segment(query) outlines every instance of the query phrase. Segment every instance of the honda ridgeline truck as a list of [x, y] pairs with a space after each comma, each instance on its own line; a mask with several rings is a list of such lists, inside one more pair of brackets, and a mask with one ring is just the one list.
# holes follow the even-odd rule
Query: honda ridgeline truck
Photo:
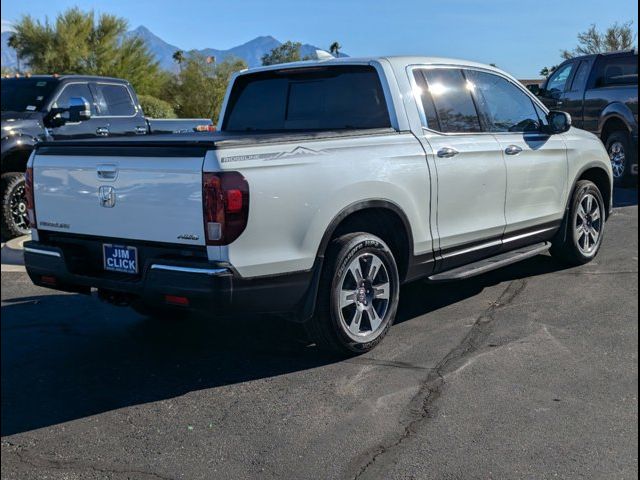
[[63, 291], [89, 293], [96, 288], [100, 297], [151, 314], [166, 314], [169, 309], [197, 310], [213, 316], [252, 312], [281, 313], [305, 324], [315, 344], [347, 353], [366, 352], [380, 342], [394, 321], [402, 283], [424, 278], [435, 283], [467, 278], [550, 250], [554, 257], [574, 265], [592, 261], [601, 245], [612, 198], [612, 170], [606, 150], [595, 135], [572, 127], [567, 113], [549, 110], [510, 75], [487, 65], [446, 59], [418, 57], [389, 57], [305, 62], [257, 68], [236, 74], [227, 90], [217, 134], [209, 138], [168, 136], [45, 143], [37, 145], [27, 167], [28, 208], [34, 240], [25, 244], [26, 270], [35, 284]]

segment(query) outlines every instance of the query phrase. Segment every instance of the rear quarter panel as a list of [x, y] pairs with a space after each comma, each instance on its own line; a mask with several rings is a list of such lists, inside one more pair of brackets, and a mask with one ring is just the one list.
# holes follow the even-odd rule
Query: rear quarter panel
[[429, 227], [430, 180], [424, 151], [412, 133], [382, 134], [265, 145], [240, 148], [225, 148], [209, 152], [204, 162], [204, 171], [235, 170], [243, 174], [249, 183], [250, 191], [249, 218], [247, 228], [237, 240], [227, 247], [209, 247], [209, 258], [229, 261], [244, 278], [307, 270], [312, 267], [325, 231], [340, 211], [352, 204], [368, 200], [384, 200], [394, 203], [405, 213], [413, 231], [414, 250], [416, 254], [431, 251], [431, 237]]

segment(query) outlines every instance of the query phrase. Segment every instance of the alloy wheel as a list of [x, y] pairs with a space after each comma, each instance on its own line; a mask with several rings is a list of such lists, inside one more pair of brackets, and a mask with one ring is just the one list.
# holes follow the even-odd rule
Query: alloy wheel
[[341, 325], [345, 333], [351, 338], [362, 343], [371, 341], [383, 330], [388, 319], [385, 318], [390, 305], [392, 283], [386, 267], [381, 259], [373, 253], [364, 253], [352, 259], [348, 266], [344, 271], [338, 284], [340, 289], [338, 310]]
[[574, 224], [574, 236], [577, 246], [582, 253], [587, 256], [592, 256], [598, 248], [601, 238], [603, 224], [602, 217], [602, 209], [599, 200], [592, 193], [586, 193], [581, 200], [577, 209]]
[[22, 232], [28, 232], [29, 228], [25, 191], [25, 187], [23, 183], [21, 183], [14, 188], [10, 195], [9, 203], [12, 220], [16, 229]]
[[615, 142], [612, 143], [609, 147], [609, 156], [612, 164], [613, 174], [615, 178], [622, 178], [624, 175], [626, 163], [626, 156], [624, 146], [621, 142]]

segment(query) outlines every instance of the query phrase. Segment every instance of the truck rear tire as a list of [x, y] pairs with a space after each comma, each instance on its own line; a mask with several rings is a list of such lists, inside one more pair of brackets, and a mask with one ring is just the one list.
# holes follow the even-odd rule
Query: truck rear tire
[[396, 263], [390, 248], [379, 238], [368, 233], [358, 232], [344, 235], [332, 241], [328, 249], [320, 283], [315, 315], [305, 325], [310, 338], [318, 347], [343, 355], [361, 354], [371, 350], [381, 341], [394, 321], [398, 305], [400, 282]]
[[563, 223], [565, 226], [553, 241], [550, 252], [553, 257], [568, 265], [576, 266], [585, 264], [593, 260], [597, 254], [602, 243], [605, 227], [605, 205], [600, 190], [592, 181], [582, 180], [577, 182], [571, 201], [567, 217]]
[[606, 149], [612, 164], [614, 181], [614, 185], [619, 187], [631, 185], [632, 181], [631, 169], [634, 157], [628, 132], [624, 131], [614, 131], [606, 138]]
[[27, 214], [25, 192], [25, 183], [24, 174], [17, 172], [10, 172], [2, 175], [1, 180], [2, 209], [1, 228], [1, 233], [3, 241], [30, 233]]

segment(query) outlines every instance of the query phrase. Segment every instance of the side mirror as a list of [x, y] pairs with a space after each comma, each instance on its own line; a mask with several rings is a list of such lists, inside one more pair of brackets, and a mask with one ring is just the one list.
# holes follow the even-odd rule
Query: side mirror
[[66, 109], [68, 113], [68, 122], [75, 123], [90, 119], [91, 115], [90, 106], [86, 99], [82, 97], [71, 97], [69, 101], [69, 105]]
[[570, 129], [572, 125], [572, 121], [571, 117], [568, 113], [561, 111], [550, 111], [547, 116], [547, 119], [549, 127], [549, 133], [554, 134], [558, 134], [566, 132]]

